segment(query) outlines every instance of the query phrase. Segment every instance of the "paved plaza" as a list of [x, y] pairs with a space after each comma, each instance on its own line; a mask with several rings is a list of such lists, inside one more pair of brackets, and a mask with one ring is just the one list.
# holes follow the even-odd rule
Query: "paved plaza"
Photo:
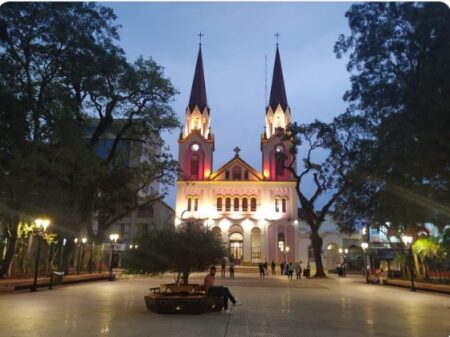
[[[243, 301], [244, 305], [233, 308], [232, 314], [212, 313], [200, 315], [160, 315], [147, 311], [143, 298], [149, 288], [174, 280], [167, 277], [121, 279], [115, 282], [100, 281], [93, 283], [58, 287], [52, 290], [41, 289], [36, 293], [25, 292], [4, 294], [0, 295], [0, 337], [85, 337], [92, 336], [131, 337], [162, 336], [199, 337], [221, 337], [256, 336], [260, 337], [369, 336], [446, 337], [450, 335], [450, 296], [427, 292], [411, 293], [408, 289], [386, 286], [366, 285], [360, 277], [350, 277], [343, 279], [332, 277], [326, 280], [305, 279], [289, 281], [279, 276], [267, 277], [263, 280], [251, 275], [237, 275], [237, 279], [220, 282], [229, 286], [235, 297]], [[202, 274], [191, 276], [190, 283], [202, 283]]]

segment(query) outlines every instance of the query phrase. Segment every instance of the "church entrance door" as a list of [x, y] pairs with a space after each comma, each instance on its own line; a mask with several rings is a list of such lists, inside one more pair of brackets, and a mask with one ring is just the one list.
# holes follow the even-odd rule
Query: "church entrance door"
[[229, 246], [230, 256], [233, 255], [236, 261], [236, 264], [239, 265], [243, 262], [243, 236], [241, 233], [235, 232], [229, 235]]

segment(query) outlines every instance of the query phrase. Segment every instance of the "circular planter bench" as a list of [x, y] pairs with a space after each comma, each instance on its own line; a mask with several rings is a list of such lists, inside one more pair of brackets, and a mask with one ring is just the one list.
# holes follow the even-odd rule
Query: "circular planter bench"
[[208, 296], [202, 291], [199, 285], [185, 285], [181, 286], [173, 285], [161, 285], [161, 288], [150, 288], [151, 293], [145, 296], [145, 302], [148, 309], [153, 312], [163, 314], [200, 314], [208, 312], [214, 312], [221, 311], [223, 307], [223, 303], [222, 298], [214, 296]]

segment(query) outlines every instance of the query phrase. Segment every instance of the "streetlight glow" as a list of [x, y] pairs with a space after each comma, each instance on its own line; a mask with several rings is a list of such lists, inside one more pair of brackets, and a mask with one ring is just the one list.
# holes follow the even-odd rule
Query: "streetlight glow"
[[81, 240], [84, 245], [87, 241], [87, 238], [83, 237]]
[[119, 235], [115, 233], [111, 233], [113, 234], [110, 234], [109, 239], [110, 237], [110, 241], [117, 242], [117, 241], [119, 237]]
[[413, 239], [413, 237], [408, 235], [404, 235], [400, 238], [402, 238], [402, 240], [406, 246], [410, 246], [408, 245], [411, 244]]
[[35, 220], [35, 223], [38, 228], [42, 228], [44, 232], [45, 232], [50, 223], [50, 221], [46, 219], [41, 219], [39, 218]]
[[362, 242], [361, 245], [361, 249], [362, 247], [363, 251], [366, 251], [368, 248], [368, 243], [366, 242]]

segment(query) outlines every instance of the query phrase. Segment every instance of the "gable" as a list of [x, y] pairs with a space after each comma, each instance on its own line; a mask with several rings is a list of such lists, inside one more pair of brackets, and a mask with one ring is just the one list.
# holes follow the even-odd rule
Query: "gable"
[[225, 180], [236, 181], [260, 181], [264, 180], [262, 174], [256, 170], [238, 156], [236, 156], [220, 168], [210, 176], [210, 180], [221, 181]]

